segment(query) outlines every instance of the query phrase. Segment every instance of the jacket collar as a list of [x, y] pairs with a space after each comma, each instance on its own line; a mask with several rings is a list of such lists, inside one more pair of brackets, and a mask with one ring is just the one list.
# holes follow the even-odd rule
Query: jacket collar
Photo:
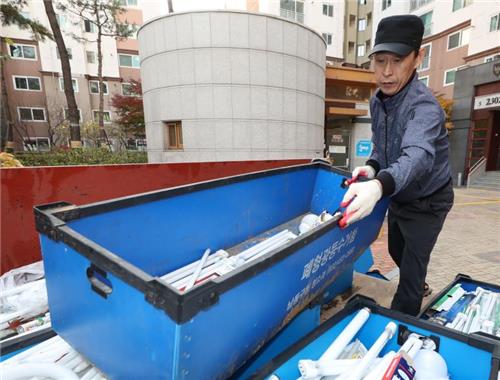
[[392, 96], [385, 96], [381, 91], [379, 87], [375, 93], [375, 100], [381, 103], [387, 111], [391, 110], [396, 107], [400, 105], [405, 97], [412, 83], [418, 81], [418, 75], [416, 71], [415, 71], [409, 81], [405, 85], [399, 92]]

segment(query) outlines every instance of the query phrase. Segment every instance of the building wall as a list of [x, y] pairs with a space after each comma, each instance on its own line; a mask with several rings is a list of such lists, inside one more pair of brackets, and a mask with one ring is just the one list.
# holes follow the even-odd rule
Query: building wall
[[[20, 120], [19, 107], [34, 107], [44, 109], [46, 119], [48, 118], [46, 106], [45, 85], [42, 75], [40, 73], [41, 67], [39, 46], [37, 42], [27, 40], [13, 39], [13, 43], [34, 46], [36, 53], [36, 58], [34, 60], [10, 57], [3, 69], [5, 83], [8, 99], [9, 109], [12, 121], [14, 124], [14, 135], [22, 135], [27, 138], [43, 136], [47, 136], [47, 123], [43, 121], [29, 122]], [[14, 76], [26, 76], [39, 78], [41, 90], [20, 90], [15, 88], [14, 80]], [[4, 39], [2, 42], [2, 50], [8, 54], [9, 48]]]
[[368, 160], [369, 156], [361, 155], [357, 152], [356, 145], [361, 141], [371, 141], [372, 134], [371, 129], [371, 120], [370, 116], [365, 118], [355, 118], [353, 121], [353, 125], [350, 152], [351, 150], [351, 155], [349, 167], [352, 171], [355, 167], [365, 165], [366, 161]]
[[[145, 24], [139, 32], [139, 37], [149, 162], [208, 161], [287, 158], [311, 158], [323, 155], [324, 80], [325, 44], [320, 35], [302, 25], [270, 16], [240, 12], [211, 11], [169, 15]], [[182, 121], [183, 150], [168, 150], [165, 121]]]
[[429, 77], [428, 86], [434, 91], [439, 94], [443, 94], [448, 99], [453, 99], [453, 84], [445, 85], [445, 74], [447, 70], [462, 68], [466, 64], [463, 58], [467, 55], [468, 45], [461, 46], [450, 50], [448, 50], [448, 39], [449, 35], [470, 28], [466, 26], [467, 27], [458, 29], [452, 28], [450, 33], [446, 33], [437, 38], [433, 38], [424, 40], [423, 46], [430, 44], [431, 48], [429, 67], [428, 69], [419, 71], [419, 77], [421, 78], [425, 76]]
[[[11, 40], [37, 46], [37, 61], [12, 59], [5, 62], [3, 72], [5, 76], [9, 105], [14, 126], [15, 149], [23, 150], [22, 140], [26, 137], [48, 137], [52, 129], [64, 120], [64, 110], [67, 106], [64, 92], [60, 90], [59, 79], [62, 75], [60, 61], [57, 57], [57, 48], [54, 41], [48, 40], [37, 42], [32, 40], [31, 34], [14, 26], [2, 27], [2, 36]], [[70, 61], [72, 76], [78, 83], [78, 90], [75, 94], [77, 105], [81, 112], [82, 124], [94, 120], [92, 111], [98, 109], [99, 95], [90, 93], [89, 80], [97, 80], [97, 62], [91, 63], [87, 58], [87, 51], [97, 54], [96, 33], [85, 33], [83, 22], [69, 12], [61, 12], [56, 7], [56, 13], [59, 17], [60, 25], [67, 48], [71, 49], [72, 57]], [[121, 82], [128, 82], [132, 79], [140, 79], [140, 68], [120, 67], [118, 57], [119, 52], [138, 55], [138, 41], [133, 38], [118, 41], [110, 37], [103, 37], [102, 45], [103, 57], [103, 76], [108, 85], [108, 94], [104, 96], [104, 110], [111, 111], [111, 117], [116, 116], [111, 106], [111, 99], [114, 94], [122, 94]], [[140, 1], [136, 7], [127, 7], [121, 18], [131, 24], [142, 25], [144, 11], [150, 17], [159, 14], [163, 8], [162, 4], [167, 2], [149, 1]], [[19, 106], [41, 107], [45, 108], [47, 122], [20, 122], [17, 110]], [[18, 75], [39, 77], [42, 84], [42, 91], [24, 91], [14, 90], [12, 75]], [[28, 1], [22, 12], [28, 12], [30, 17], [34, 18], [50, 29], [42, 1]], [[2, 39], [2, 49], [6, 52], [8, 47]], [[80, 39], [72, 38], [73, 34]]]
[[472, 125], [474, 97], [479, 86], [488, 85], [491, 92], [495, 92], [500, 91], [500, 76], [494, 74], [493, 66], [499, 62], [499, 61], [477, 65], [457, 72], [455, 87], [452, 120], [454, 127], [450, 135], [450, 158], [453, 177], [456, 184], [459, 172], [465, 179], [467, 172], [467, 160], [469, 131]]
[[[64, 121], [64, 109], [67, 108], [67, 104], [65, 94], [61, 89], [59, 83], [59, 79], [61, 76], [57, 73], [51, 73], [45, 72], [43, 75], [45, 87], [45, 94], [47, 101], [47, 107], [50, 117], [50, 125], [55, 126]], [[88, 83], [87, 79], [82, 75], [77, 74], [72, 77], [78, 81], [78, 92], [75, 92], [75, 99], [81, 114], [82, 122], [92, 120], [90, 96], [88, 89], [87, 90]]]
[[[346, 35], [343, 42], [344, 44], [344, 55], [346, 59], [346, 62], [366, 67], [369, 67], [369, 56], [373, 42], [373, 11], [374, 2], [370, 0], [366, 0], [366, 4], [362, 4], [358, 1], [345, 1], [346, 9], [344, 19], [344, 28], [346, 32]], [[359, 22], [360, 18], [366, 20], [366, 26], [365, 30], [359, 30]], [[358, 56], [358, 45], [362, 44], [365, 46], [365, 54]]]
[[[330, 45], [327, 45], [326, 54], [329, 57], [343, 58], [343, 47], [344, 33], [343, 22], [345, 9], [345, 5], [343, 1], [331, 1], [317, 2], [304, 2], [304, 24], [310, 27], [319, 33], [327, 33], [332, 35], [332, 41]], [[333, 17], [323, 14], [323, 4], [333, 5]]]

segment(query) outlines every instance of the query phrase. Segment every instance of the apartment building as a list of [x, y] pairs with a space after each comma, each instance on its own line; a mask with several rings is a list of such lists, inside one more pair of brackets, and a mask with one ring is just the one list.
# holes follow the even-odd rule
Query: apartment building
[[326, 56], [331, 60], [342, 60], [343, 56], [343, 47], [344, 31], [343, 22], [347, 0], [327, 0], [321, 1], [299, 0], [212, 0], [208, 1], [200, 0], [172, 0], [173, 6], [175, 12], [180, 12], [200, 10], [239, 10], [263, 13], [282, 17], [299, 23], [309, 27], [322, 35], [327, 45]]
[[356, 1], [345, 1], [346, 7], [344, 21], [345, 39], [344, 37], [343, 55], [345, 62], [353, 64], [359, 67], [369, 68], [370, 64], [369, 57], [373, 43], [373, 0], [358, 0]]
[[[2, 27], [1, 50], [9, 58], [1, 68], [6, 92], [8, 108], [8, 118], [11, 122], [15, 144], [15, 150], [48, 150], [55, 139], [54, 133], [57, 128], [67, 117], [67, 107], [63, 87], [62, 74], [58, 51], [54, 41], [33, 41], [31, 34], [14, 26]], [[105, 128], [112, 128], [115, 115], [111, 105], [111, 99], [114, 94], [129, 95], [129, 84], [131, 79], [140, 80], [138, 44], [135, 36], [124, 41], [104, 36], [102, 41], [104, 85], [100, 89], [97, 80], [97, 50], [95, 25], [82, 20], [68, 12], [56, 12], [69, 54], [76, 100], [80, 113], [82, 125], [98, 118], [99, 91], [104, 91], [104, 112]], [[155, 1], [121, 0], [126, 11], [122, 16], [128, 23], [141, 25], [147, 17], [154, 17], [160, 12], [167, 12], [166, 2]], [[23, 11], [23, 16], [38, 20], [50, 30], [43, 3], [39, 1], [29, 1]]]
[[[63, 90], [62, 75], [56, 44], [52, 41], [37, 42], [32, 39], [30, 33], [12, 26], [2, 28], [2, 52], [12, 58], [4, 65], [3, 72], [9, 108], [9, 118], [12, 122], [17, 150], [25, 149], [36, 150], [48, 150], [54, 141], [54, 129], [67, 117], [66, 102]], [[81, 117], [82, 124], [97, 118], [99, 91], [104, 91], [104, 108], [105, 128], [112, 128], [115, 115], [110, 102], [114, 94], [128, 94], [130, 80], [140, 78], [138, 44], [135, 37], [123, 40], [103, 37], [103, 72], [105, 83], [101, 90], [97, 84], [97, 52], [94, 26], [72, 17], [70, 13], [58, 13], [58, 18], [70, 56], [75, 94]], [[230, 9], [266, 13], [289, 19], [309, 27], [322, 35], [327, 46], [326, 54], [327, 62], [344, 62], [344, 30], [345, 8], [352, 2], [340, 0], [310, 1], [286, 0], [172, 0], [174, 11], [180, 12], [204, 9]], [[122, 0], [122, 4], [127, 10], [122, 17], [132, 24], [141, 25], [147, 20], [167, 13], [167, 2], [152, 0]], [[22, 14], [39, 21], [50, 29], [42, 1], [30, 0]], [[355, 14], [361, 15], [360, 28], [364, 29], [363, 33], [370, 29], [369, 12], [363, 12], [370, 6], [361, 0]], [[360, 56], [358, 60], [354, 59], [351, 63], [359, 63], [364, 59]], [[367, 39], [362, 37], [363, 45]]]

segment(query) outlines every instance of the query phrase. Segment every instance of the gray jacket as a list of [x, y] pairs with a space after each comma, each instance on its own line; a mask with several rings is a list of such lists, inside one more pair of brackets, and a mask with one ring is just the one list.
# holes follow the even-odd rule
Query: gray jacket
[[384, 196], [389, 194], [394, 201], [404, 203], [425, 197], [437, 191], [449, 182], [451, 177], [451, 172], [448, 159], [449, 147], [447, 132], [444, 126], [445, 115], [440, 105], [429, 89], [418, 80], [416, 73], [411, 81], [398, 93], [391, 97], [384, 98], [379, 88], [371, 99], [370, 106], [372, 121], [372, 141], [374, 146], [370, 159], [367, 163], [375, 168], [377, 174], [376, 178], [382, 182]]

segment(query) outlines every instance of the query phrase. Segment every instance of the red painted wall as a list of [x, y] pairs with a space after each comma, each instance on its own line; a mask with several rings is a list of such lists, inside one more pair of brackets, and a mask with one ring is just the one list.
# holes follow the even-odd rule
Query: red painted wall
[[283, 160], [279, 161], [252, 161], [197, 163], [148, 164], [91, 166], [49, 167], [7, 168], [0, 169], [1, 187], [1, 232], [0, 236], [1, 258], [1, 273], [20, 266], [32, 263], [41, 259], [38, 235], [34, 226], [33, 206], [58, 201], [65, 201], [79, 205], [170, 187], [243, 173], [309, 162], [306, 160]]

